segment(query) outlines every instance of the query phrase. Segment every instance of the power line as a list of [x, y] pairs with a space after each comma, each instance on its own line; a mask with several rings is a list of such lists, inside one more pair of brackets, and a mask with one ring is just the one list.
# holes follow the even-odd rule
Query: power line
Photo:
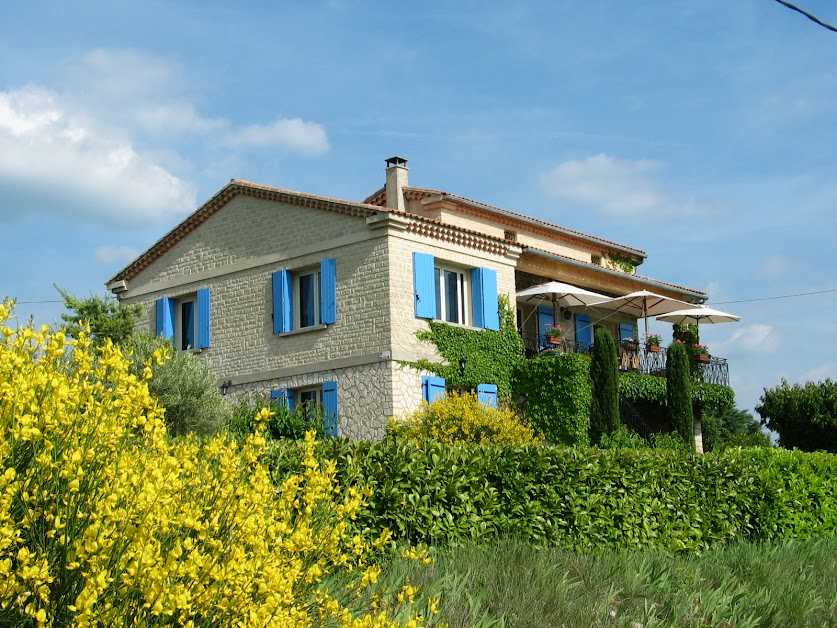
[[833, 32], [837, 32], [837, 28], [819, 20], [817, 17], [784, 0], [775, 0], [779, 3], [790, 9], [798, 12], [819, 25]]
[[36, 304], [59, 303], [63, 303], [63, 300], [45, 300], [25, 301], [15, 300], [15, 304]]
[[837, 288], [831, 289], [816, 291], [783, 295], [767, 297], [748, 299], [714, 302], [713, 305], [717, 305], [735, 303], [741, 303], [790, 298], [813, 295], [837, 292]]

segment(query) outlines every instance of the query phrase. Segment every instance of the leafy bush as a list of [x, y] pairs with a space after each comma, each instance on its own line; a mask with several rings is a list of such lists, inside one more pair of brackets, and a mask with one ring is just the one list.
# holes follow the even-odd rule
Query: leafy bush
[[400, 421], [391, 421], [388, 427], [390, 435], [420, 440], [431, 439], [441, 443], [458, 444], [531, 444], [539, 442], [531, 428], [523, 424], [512, 411], [487, 406], [479, 401], [475, 393], [454, 393], [443, 396], [432, 403], [423, 402], [420, 408]]
[[586, 445], [589, 441], [589, 416], [592, 394], [590, 379], [590, 356], [578, 354], [569, 354], [535, 358], [518, 365], [513, 372], [512, 386], [515, 397], [524, 399], [526, 418], [534, 428], [552, 442], [568, 445]]
[[282, 402], [262, 394], [252, 393], [239, 396], [237, 404], [233, 406], [227, 425], [228, 430], [234, 437], [242, 439], [255, 432], [258, 425], [257, 418], [265, 408], [271, 415], [267, 422], [265, 436], [271, 439], [303, 439], [308, 431], [313, 431], [317, 438], [325, 438], [325, 415], [321, 408], [298, 407], [291, 410]]
[[821, 382], [808, 382], [803, 386], [798, 384], [790, 385], [784, 379], [779, 386], [772, 389], [765, 389], [756, 410], [762, 418], [762, 423], [779, 434], [779, 444], [784, 447], [795, 447], [807, 451], [821, 450], [837, 453], [837, 382], [827, 379]]
[[691, 389], [691, 376], [689, 362], [689, 357], [683, 344], [675, 341], [670, 346], [667, 353], [667, 376], [666, 380], [667, 406], [672, 427], [686, 443], [694, 442], [694, 420]]
[[[837, 532], [837, 456], [767, 449], [729, 449], [719, 454], [698, 455], [675, 450], [649, 449], [596, 449], [537, 446], [465, 446], [391, 438], [378, 443], [326, 442], [319, 455], [336, 461], [342, 484], [365, 483], [373, 492], [356, 523], [373, 535], [386, 527], [400, 540], [441, 544], [465, 541], [491, 541], [501, 535], [585, 550], [609, 548], [653, 548], [669, 551], [697, 551], [741, 538], [760, 540], [824, 536]], [[299, 464], [298, 457], [281, 453], [289, 447], [279, 442], [273, 458], [285, 474]], [[687, 447], [671, 437], [667, 444]]]
[[136, 334], [123, 343], [131, 361], [131, 372], [138, 376], [142, 374], [150, 357], [161, 350], [171, 357], [163, 361], [151, 361], [151, 378], [148, 383], [149, 392], [165, 410], [165, 421], [170, 434], [177, 436], [193, 433], [210, 436], [224, 426], [231, 414], [230, 406], [219, 392], [215, 376], [208, 365], [191, 352], [175, 350], [169, 340], [145, 334]]
[[618, 379], [619, 381], [619, 364], [615, 344], [612, 336], [606, 328], [601, 327], [595, 330], [594, 345], [595, 349], [591, 361], [590, 374], [592, 389], [592, 399], [590, 415], [590, 430], [591, 440], [594, 444], [598, 444], [603, 436], [612, 433], [620, 423]]
[[[353, 534], [351, 522], [362, 506], [364, 495], [358, 488], [340, 489], [336, 482], [334, 465], [317, 461], [313, 437], [302, 443], [298, 472], [272, 482], [268, 470], [261, 462], [266, 442], [260, 429], [241, 445], [221, 435], [201, 445], [195, 438], [168, 440], [161, 408], [149, 392], [151, 361], [137, 378], [125, 357], [108, 340], [96, 351], [83, 331], [69, 352], [64, 333], [4, 327], [9, 307], [0, 306], [0, 599], [0, 625], [192, 625], [196, 626], [349, 624], [392, 625], [384, 611], [374, 611], [368, 594], [379, 573], [372, 551], [386, 542], [386, 536], [370, 543]], [[342, 578], [352, 589], [335, 587], [335, 578]], [[163, 360], [163, 348], [153, 353], [152, 360]], [[256, 419], [261, 426], [268, 416], [263, 410]]]

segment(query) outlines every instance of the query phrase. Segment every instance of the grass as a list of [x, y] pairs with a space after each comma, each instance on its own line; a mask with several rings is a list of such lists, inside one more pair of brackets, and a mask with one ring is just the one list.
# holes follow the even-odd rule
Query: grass
[[837, 539], [829, 539], [763, 544], [742, 542], [699, 555], [675, 556], [652, 552], [581, 554], [557, 548], [537, 548], [523, 541], [501, 540], [489, 546], [461, 546], [440, 551], [431, 566], [398, 558], [387, 564], [386, 580], [408, 578], [428, 595], [440, 595], [440, 613], [430, 625], [446, 622], [453, 628], [479, 626], [529, 627], [534, 626], [624, 626], [634, 628], [657, 626], [837, 626]]

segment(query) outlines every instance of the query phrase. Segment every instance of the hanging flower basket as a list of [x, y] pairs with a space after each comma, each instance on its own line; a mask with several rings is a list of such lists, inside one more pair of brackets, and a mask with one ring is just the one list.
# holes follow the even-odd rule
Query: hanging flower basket
[[656, 353], [660, 351], [660, 346], [658, 345], [647, 345], [646, 348], [648, 352]]
[[698, 362], [707, 363], [709, 362], [711, 357], [709, 354], [702, 353], [700, 354], [696, 354], [695, 357]]
[[622, 347], [627, 351], [636, 351], [638, 348], [638, 343], [634, 341], [630, 340], [622, 340]]

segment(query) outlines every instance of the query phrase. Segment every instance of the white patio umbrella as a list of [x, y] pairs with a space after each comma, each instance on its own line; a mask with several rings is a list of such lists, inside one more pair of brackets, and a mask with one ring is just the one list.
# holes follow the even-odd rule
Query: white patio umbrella
[[586, 306], [592, 303], [607, 301], [610, 297], [569, 284], [554, 281], [536, 285], [516, 293], [517, 297], [541, 298], [553, 302], [553, 321], [557, 326], [557, 307], [558, 303], [568, 306]]
[[648, 332], [648, 317], [664, 314], [686, 308], [691, 308], [695, 306], [689, 303], [654, 293], [647, 290], [643, 290], [589, 305], [593, 307], [613, 310], [630, 314], [645, 320], [645, 331]]
[[739, 316], [727, 313], [709, 307], [701, 306], [697, 308], [678, 310], [662, 315], [656, 317], [656, 320], [676, 324], [712, 324], [741, 321]]

